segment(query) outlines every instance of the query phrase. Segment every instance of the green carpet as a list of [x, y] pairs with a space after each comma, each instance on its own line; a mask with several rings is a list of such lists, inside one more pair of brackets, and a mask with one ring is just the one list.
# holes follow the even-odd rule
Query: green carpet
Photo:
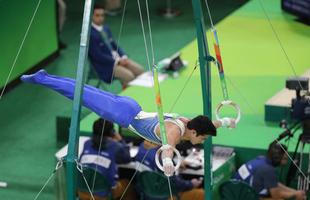
[[[0, 188], [0, 195], [1, 199], [17, 200], [22, 199], [33, 199], [39, 191], [55, 167], [55, 163], [54, 154], [57, 150], [56, 146], [55, 121], [56, 116], [70, 116], [72, 106], [72, 102], [53, 92], [41, 87], [27, 84], [21, 84], [13, 90], [6, 94], [0, 101], [0, 121], [1, 131], [0, 150], [2, 157], [0, 168], [0, 181], [5, 181], [9, 183], [7, 188]], [[163, 6], [163, 1], [154, 1], [150, 2], [150, 7], [154, 45], [156, 49], [161, 49], [156, 51], [156, 58], [159, 59], [170, 55], [183, 47], [195, 38], [195, 33], [192, 9], [186, 0], [175, 1], [174, 6], [180, 8], [183, 14], [179, 17], [170, 20], [157, 16], [157, 9]], [[83, 1], [79, 1], [67, 0], [68, 16], [64, 29], [61, 35], [62, 40], [68, 44], [67, 49], [63, 50], [59, 58], [45, 68], [49, 73], [63, 76], [74, 77], [76, 70], [83, 5]], [[137, 13], [136, 1], [128, 1], [128, 8], [126, 16], [124, 29], [120, 43], [123, 48], [128, 52], [131, 57], [144, 65], [146, 62], [140, 23]], [[219, 0], [221, 1], [210, 1], [210, 7], [214, 14], [215, 22], [219, 21], [243, 4], [246, 0]], [[117, 39], [120, 21], [120, 16], [115, 17], [107, 17], [107, 21]], [[53, 179], [43, 192], [39, 199], [55, 199]], [[88, 113], [85, 109], [82, 113]]]

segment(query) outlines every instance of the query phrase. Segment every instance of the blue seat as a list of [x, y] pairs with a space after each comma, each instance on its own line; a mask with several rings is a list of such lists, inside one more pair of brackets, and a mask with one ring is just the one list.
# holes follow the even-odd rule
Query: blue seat
[[88, 71], [87, 72], [86, 82], [88, 85], [91, 80], [95, 80], [97, 81], [97, 85], [96, 83], [95, 87], [99, 88], [102, 82], [103, 82], [99, 77], [97, 73], [94, 68], [90, 62], [89, 60], [88, 63], [88, 68], [87, 66]]
[[107, 83], [100, 79], [96, 71], [92, 65], [90, 61], [88, 61], [87, 67], [87, 71], [86, 84], [90, 84], [91, 80], [94, 80], [96, 83], [93, 85], [97, 88], [101, 88], [106, 91], [117, 94], [118, 93], [122, 90], [122, 85], [119, 79], [113, 79], [112, 83]]

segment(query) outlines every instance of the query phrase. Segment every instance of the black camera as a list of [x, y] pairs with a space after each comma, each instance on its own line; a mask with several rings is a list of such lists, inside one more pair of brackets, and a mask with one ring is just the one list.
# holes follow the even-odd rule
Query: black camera
[[[305, 77], [294, 77], [292, 78], [288, 78], [286, 81], [286, 88], [297, 91], [296, 92], [296, 98], [292, 99], [291, 107], [292, 113], [292, 118], [296, 120], [302, 121], [308, 119], [310, 119], [310, 96], [308, 91], [309, 85], [309, 78]], [[303, 96], [300, 92], [304, 92]]]

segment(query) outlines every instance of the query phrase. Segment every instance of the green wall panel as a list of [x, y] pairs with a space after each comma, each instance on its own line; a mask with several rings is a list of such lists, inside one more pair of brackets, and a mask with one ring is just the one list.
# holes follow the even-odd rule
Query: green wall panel
[[[11, 74], [9, 81], [11, 81], [17, 78], [23, 73], [50, 55], [57, 50], [57, 38], [55, 1], [47, 0], [42, 0], [35, 16], [16, 63]], [[17, 54], [37, 5], [39, 1], [35, 0], [19, 1], [21, 0], [3, 0], [0, 4], [0, 22], [1, 26], [0, 37], [1, 50], [0, 59], [0, 88], [4, 86], [6, 80], [9, 74], [15, 58]]]

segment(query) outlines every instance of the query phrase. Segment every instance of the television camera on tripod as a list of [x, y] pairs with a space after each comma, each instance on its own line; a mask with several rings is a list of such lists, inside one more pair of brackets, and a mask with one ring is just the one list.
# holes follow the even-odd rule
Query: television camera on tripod
[[[310, 144], [310, 94], [308, 90], [309, 88], [309, 78], [303, 77], [296, 77], [292, 78], [288, 78], [286, 81], [286, 88], [296, 91], [296, 98], [292, 98], [291, 109], [291, 116], [293, 123], [289, 128], [285, 125], [285, 131], [278, 136], [277, 142], [287, 136], [292, 137], [294, 132], [295, 132], [302, 127], [302, 132], [299, 137], [292, 158], [295, 163], [292, 162], [289, 167], [288, 176], [287, 174], [286, 184], [289, 185], [296, 175], [297, 169], [296, 165], [301, 169], [306, 168], [306, 170], [298, 171], [297, 189], [307, 191], [309, 190], [310, 178], [310, 152], [304, 152], [306, 144]], [[304, 159], [304, 155], [308, 155], [308, 159]]]

